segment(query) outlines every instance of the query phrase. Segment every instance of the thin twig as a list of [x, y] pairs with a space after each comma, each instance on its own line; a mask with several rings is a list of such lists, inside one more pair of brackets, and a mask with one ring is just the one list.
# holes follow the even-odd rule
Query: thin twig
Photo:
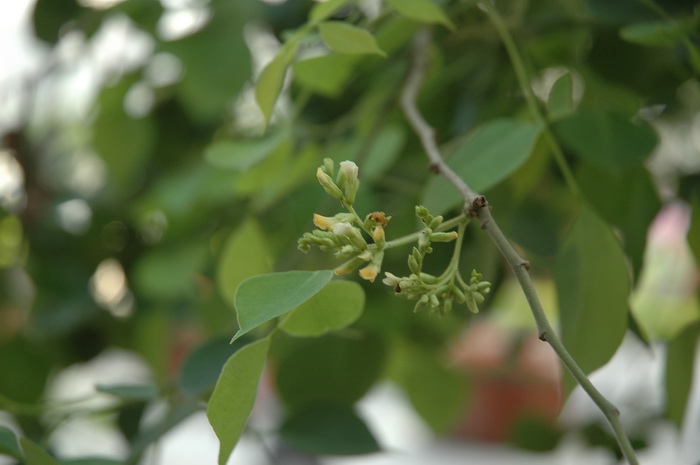
[[563, 364], [596, 404], [609, 422], [623, 453], [630, 465], [638, 465], [634, 451], [623, 429], [619, 419], [619, 410], [598, 391], [564, 346], [553, 329], [546, 316], [529, 273], [529, 262], [520, 256], [499, 228], [491, 213], [485, 198], [477, 193], [445, 163], [434, 137], [434, 130], [424, 119], [417, 106], [417, 97], [428, 67], [427, 51], [430, 40], [430, 33], [428, 29], [423, 29], [416, 34], [414, 45], [413, 62], [401, 96], [401, 105], [407, 119], [418, 135], [431, 164], [432, 171], [439, 172], [462, 194], [465, 202], [465, 212], [479, 218], [482, 227], [489, 235], [512, 269], [524, 293], [536, 322], [539, 338], [551, 346]]

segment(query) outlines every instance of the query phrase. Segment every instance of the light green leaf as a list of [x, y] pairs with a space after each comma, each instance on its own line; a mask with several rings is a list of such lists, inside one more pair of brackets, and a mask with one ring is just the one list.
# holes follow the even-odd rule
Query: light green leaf
[[687, 328], [673, 340], [669, 341], [666, 357], [665, 383], [666, 407], [666, 416], [680, 428], [682, 427], [692, 383], [696, 350], [700, 334], [700, 324], [696, 323]]
[[19, 441], [22, 450], [24, 454], [26, 465], [62, 465], [44, 449], [31, 440], [23, 436]]
[[287, 333], [298, 336], [317, 336], [349, 326], [360, 316], [364, 308], [365, 296], [364, 290], [358, 283], [351, 281], [331, 281], [322, 290], [288, 314], [283, 321], [280, 326]]
[[366, 54], [377, 54], [383, 56], [387, 56], [379, 47], [374, 37], [366, 30], [344, 22], [338, 21], [328, 21], [319, 24], [319, 30], [322, 38], [326, 43], [334, 52], [339, 53], [355, 55]]
[[682, 24], [677, 22], [663, 21], [645, 21], [631, 24], [624, 26], [620, 31], [620, 36], [625, 40], [632, 43], [648, 46], [663, 47], [672, 47], [681, 41], [686, 33]]
[[567, 71], [555, 81], [550, 90], [547, 104], [549, 117], [553, 120], [570, 113], [574, 110], [573, 91], [573, 79], [571, 73]]
[[220, 168], [230, 169], [238, 171], [246, 171], [264, 159], [278, 147], [289, 136], [284, 132], [280, 132], [272, 136], [261, 139], [239, 140], [222, 140], [214, 142], [205, 149], [204, 159], [213, 166]]
[[274, 57], [261, 72], [255, 87], [255, 95], [256, 101], [263, 113], [266, 122], [269, 122], [271, 116], [278, 97], [282, 89], [287, 68], [294, 56], [298, 45], [298, 40], [294, 39], [282, 46]]
[[351, 406], [328, 404], [314, 404], [293, 413], [284, 423], [279, 432], [281, 437], [295, 448], [311, 454], [334, 455], [351, 455], [366, 454], [379, 451], [380, 447], [365, 423], [358, 417]]
[[331, 97], [338, 96], [343, 89], [360, 57], [352, 55], [330, 53], [328, 54], [299, 61], [294, 64], [294, 71], [295, 83], [319, 93]]
[[658, 141], [656, 133], [648, 123], [644, 122], [633, 123], [628, 119], [616, 113], [592, 109], [581, 109], [574, 114], [555, 122], [553, 128], [557, 138], [580, 157], [612, 173], [619, 173], [634, 165], [641, 164], [652, 152]]
[[248, 345], [236, 352], [225, 364], [209, 401], [207, 409], [207, 417], [220, 442], [218, 465], [226, 464], [245, 427], [246, 423], [254, 404], [259, 381], [266, 359], [270, 343], [270, 338], [264, 338]]
[[232, 339], [235, 340], [252, 329], [299, 306], [320, 291], [332, 278], [333, 272], [328, 269], [314, 272], [306, 271], [291, 271], [255, 276], [242, 282], [236, 291], [234, 302], [237, 314], [239, 329]]
[[285, 351], [277, 365], [277, 388], [280, 396], [287, 405], [293, 408], [297, 408], [316, 402], [351, 405], [362, 397], [377, 380], [382, 373], [386, 352], [384, 341], [377, 336], [366, 333], [358, 333], [343, 337], [339, 334], [334, 333], [316, 338], [304, 339], [295, 339]]
[[[477, 128], [464, 140], [447, 160], [448, 165], [477, 192], [481, 192], [495, 185], [512, 173], [525, 162], [534, 150], [542, 128], [541, 124], [531, 123], [524, 123], [508, 119], [498, 119], [485, 124]], [[441, 177], [435, 176], [428, 181], [422, 204], [435, 214], [441, 213], [462, 202], [461, 197], [455, 188]]]
[[[564, 344], [585, 373], [589, 373], [605, 364], [614, 354], [622, 340], [627, 328], [628, 301], [630, 290], [630, 280], [625, 257], [617, 240], [610, 227], [597, 216], [588, 206], [584, 206], [566, 237], [556, 260], [555, 275], [560, 313], [561, 335]], [[573, 380], [568, 376], [567, 387], [573, 388]]]
[[230, 236], [227, 240], [217, 266], [217, 287], [227, 303], [233, 304], [237, 287], [243, 281], [248, 278], [271, 271], [271, 259], [265, 235], [255, 218], [247, 217]]
[[0, 454], [9, 455], [16, 458], [21, 458], [21, 451], [18, 445], [17, 438], [12, 430], [4, 426], [0, 426]]
[[151, 384], [119, 384], [107, 385], [99, 384], [95, 386], [97, 391], [110, 394], [126, 401], [145, 401], [155, 399], [158, 395], [158, 391], [157, 387]]
[[328, 0], [324, 2], [318, 3], [311, 8], [309, 15], [309, 19], [312, 23], [316, 23], [324, 20], [330, 17], [338, 10], [346, 4], [355, 1], [353, 0]]
[[410, 19], [424, 23], [431, 23], [442, 24], [451, 29], [455, 29], [454, 25], [441, 8], [430, 0], [388, 0], [388, 3], [400, 14]]
[[398, 158], [406, 140], [406, 134], [402, 126], [394, 124], [389, 124], [379, 133], [368, 149], [365, 158], [366, 161], [362, 164], [362, 181], [366, 183], [373, 183], [381, 180], [385, 172]]

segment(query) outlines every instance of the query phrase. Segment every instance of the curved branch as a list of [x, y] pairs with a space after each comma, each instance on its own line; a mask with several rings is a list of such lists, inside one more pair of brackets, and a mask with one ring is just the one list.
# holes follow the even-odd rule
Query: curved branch
[[544, 311], [529, 273], [529, 262], [520, 256], [500, 229], [491, 214], [489, 206], [485, 198], [477, 193], [445, 163], [435, 139], [435, 131], [425, 120], [417, 107], [417, 97], [428, 67], [427, 52], [430, 41], [430, 33], [428, 29], [423, 29], [416, 34], [414, 45], [413, 62], [401, 95], [401, 105], [407, 119], [420, 138], [424, 150], [431, 163], [431, 170], [441, 174], [461, 193], [465, 203], [465, 212], [479, 218], [482, 227], [489, 235], [510, 266], [518, 281], [528, 302], [537, 326], [539, 338], [549, 344], [571, 374], [600, 409], [610, 424], [622, 451], [630, 465], [638, 465], [634, 451], [623, 429], [619, 419], [619, 410], [598, 391], [561, 342], [548, 320]]

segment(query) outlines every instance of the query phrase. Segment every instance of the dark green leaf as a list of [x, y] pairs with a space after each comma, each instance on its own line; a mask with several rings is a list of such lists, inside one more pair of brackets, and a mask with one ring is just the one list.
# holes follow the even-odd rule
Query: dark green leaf
[[8, 455], [17, 458], [21, 458], [21, 451], [18, 444], [17, 438], [12, 430], [4, 426], [0, 426], [0, 454]]
[[32, 14], [34, 32], [39, 39], [53, 44], [57, 42], [60, 36], [61, 30], [71, 21], [77, 20], [81, 9], [76, 0], [37, 0], [34, 6], [33, 16]]
[[331, 49], [337, 53], [357, 55], [366, 54], [377, 54], [383, 56], [387, 54], [380, 49], [374, 37], [366, 30], [341, 21], [327, 21], [319, 24], [319, 30], [322, 38]]
[[270, 342], [270, 338], [264, 338], [248, 345], [236, 352], [225, 364], [207, 407], [207, 415], [210, 423], [220, 442], [218, 465], [225, 465], [242, 434], [255, 401], [259, 381], [266, 359]]
[[25, 458], [26, 465], [62, 465], [44, 449], [31, 440], [23, 436], [19, 441], [21, 447]]
[[333, 272], [329, 270], [315, 271], [294, 271], [274, 273], [252, 277], [242, 282], [237, 289], [235, 296], [235, 306], [239, 325], [239, 329], [232, 340], [234, 340], [256, 327], [297, 307], [318, 293], [332, 278]]
[[254, 218], [248, 217], [242, 223], [229, 237], [219, 259], [217, 270], [217, 287], [227, 303], [233, 304], [236, 290], [239, 284], [246, 279], [256, 275], [270, 272], [272, 261], [266, 240], [265, 234]]
[[133, 385], [123, 384], [105, 385], [99, 384], [95, 386], [97, 391], [107, 393], [126, 401], [145, 401], [155, 399], [158, 395], [158, 391], [157, 387], [151, 384], [143, 384]]
[[354, 334], [343, 337], [334, 334], [307, 340], [299, 340], [289, 348], [278, 363], [277, 384], [281, 398], [290, 406], [297, 407], [316, 402], [342, 403], [350, 405], [362, 397], [378, 378], [384, 365], [385, 347], [382, 340], [375, 336]]
[[349, 326], [360, 316], [364, 308], [365, 296], [364, 290], [358, 283], [350, 281], [333, 281], [328, 284], [315, 295], [288, 314], [284, 319], [280, 326], [287, 333], [299, 336], [317, 336]]
[[389, 5], [402, 15], [412, 20], [424, 23], [434, 23], [444, 25], [450, 29], [454, 29], [455, 26], [441, 8], [430, 0], [388, 0]]
[[676, 22], [662, 21], [648, 21], [630, 24], [624, 27], [620, 31], [620, 36], [625, 40], [632, 43], [649, 46], [669, 47], [673, 46], [682, 40], [686, 33], [682, 25]]
[[281, 437], [288, 443], [299, 450], [312, 454], [335, 455], [353, 455], [373, 453], [380, 450], [379, 445], [366, 425], [356, 414], [351, 406], [328, 404], [312, 404], [292, 414], [284, 423], [279, 432]]
[[700, 264], [700, 194], [691, 200], [691, 222], [687, 237], [688, 244], [694, 255], [696, 264]]
[[573, 79], [571, 73], [567, 71], [555, 81], [549, 93], [547, 105], [550, 119], [556, 119], [568, 114], [574, 110], [573, 90]]
[[[478, 128], [464, 140], [447, 160], [448, 165], [477, 192], [483, 191], [497, 184], [513, 172], [526, 161], [534, 149], [542, 127], [540, 124], [524, 123], [508, 119], [493, 120]], [[426, 187], [422, 204], [435, 214], [441, 213], [463, 201], [456, 189], [442, 177], [434, 176], [429, 181]]]
[[642, 121], [635, 123], [616, 113], [592, 109], [581, 109], [573, 115], [555, 122], [553, 128], [558, 138], [570, 149], [583, 159], [592, 163], [612, 173], [619, 173], [633, 166], [641, 164], [651, 153], [658, 142], [658, 138], [655, 132], [648, 123]]
[[183, 296], [190, 295], [195, 292], [196, 275], [204, 266], [209, 255], [207, 244], [203, 243], [195, 243], [189, 244], [182, 242], [176, 247], [161, 247], [143, 255], [135, 267], [134, 272], [135, 287], [142, 293], [152, 298], [163, 299], [173, 299]]
[[[585, 373], [589, 373], [605, 364], [613, 355], [621, 342], [627, 328], [628, 301], [630, 289], [628, 269], [620, 246], [610, 227], [604, 222], [587, 206], [583, 206], [563, 244], [556, 261], [555, 274], [560, 313], [561, 334], [564, 344]], [[568, 388], [574, 387], [569, 378]]]
[[180, 376], [179, 383], [180, 390], [186, 395], [192, 397], [196, 397], [205, 393], [214, 387], [225, 363], [233, 354], [237, 350], [245, 344], [244, 338], [238, 340], [233, 344], [229, 344], [229, 338], [223, 338], [209, 339], [189, 353], [183, 364]]
[[666, 406], [666, 416], [676, 424], [678, 428], [682, 428], [692, 384], [698, 340], [700, 336], [700, 324], [696, 323], [687, 328], [674, 339], [669, 342], [666, 357], [665, 384]]
[[61, 464], [64, 465], [122, 465], [125, 463], [123, 461], [111, 459], [103, 458], [81, 458], [77, 459], [67, 460], [62, 460]]

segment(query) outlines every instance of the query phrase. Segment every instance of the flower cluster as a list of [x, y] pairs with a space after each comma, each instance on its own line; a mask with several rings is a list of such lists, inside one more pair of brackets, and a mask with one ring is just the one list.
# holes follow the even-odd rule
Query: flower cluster
[[[363, 221], [352, 208], [359, 185], [357, 165], [351, 161], [341, 161], [336, 180], [333, 179], [334, 164], [331, 159], [326, 158], [323, 165], [317, 169], [317, 179], [327, 193], [340, 201], [349, 210], [330, 217], [314, 214], [313, 221], [317, 229], [310, 233], [306, 233], [298, 240], [298, 248], [307, 253], [313, 245], [325, 251], [331, 251], [339, 258], [351, 258], [334, 270], [335, 274], [340, 275], [346, 274], [364, 265], [358, 272], [362, 278], [373, 282], [380, 272], [384, 254], [385, 239], [384, 230], [390, 218], [382, 212], [370, 213]], [[363, 233], [372, 238], [372, 243], [368, 243]]]
[[[442, 216], [433, 217], [425, 207], [417, 206], [415, 212], [425, 227], [420, 231], [387, 243], [385, 237], [385, 229], [391, 217], [382, 212], [372, 212], [363, 219], [359, 217], [353, 207], [359, 183], [357, 165], [350, 161], [342, 161], [335, 180], [333, 160], [325, 159], [323, 165], [316, 170], [317, 179], [327, 193], [341, 202], [347, 211], [328, 217], [314, 213], [313, 222], [318, 229], [304, 234], [298, 241], [298, 249], [307, 253], [313, 245], [347, 260], [333, 271], [338, 275], [347, 274], [359, 268], [359, 274], [363, 279], [373, 282], [381, 271], [385, 248], [416, 242], [408, 259], [408, 267], [412, 274], [402, 278], [386, 271], [383, 282], [393, 288], [397, 296], [417, 301], [413, 311], [417, 312], [427, 308], [432, 313], [444, 314], [450, 311], [454, 301], [466, 305], [473, 313], [478, 311], [477, 305], [484, 301], [484, 295], [489, 292], [491, 284], [482, 280], [482, 275], [473, 270], [470, 283], [465, 283], [459, 273], [460, 241], [470, 217], [463, 215], [445, 222]], [[457, 240], [451, 262], [439, 278], [422, 271], [425, 256], [433, 251], [432, 246], [433, 242], [449, 242]], [[447, 231], [457, 225], [459, 231]]]

